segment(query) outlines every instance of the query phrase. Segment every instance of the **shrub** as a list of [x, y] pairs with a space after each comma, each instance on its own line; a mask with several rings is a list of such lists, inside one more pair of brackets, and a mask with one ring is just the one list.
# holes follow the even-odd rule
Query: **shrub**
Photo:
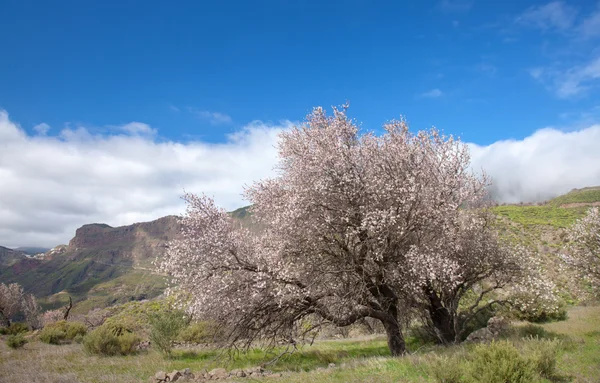
[[0, 328], [0, 335], [16, 335], [18, 334], [27, 332], [29, 329], [27, 325], [27, 324], [19, 322], [13, 322], [15, 323], [11, 323], [9, 327], [4, 327]]
[[84, 335], [88, 332], [86, 326], [80, 322], [68, 322], [63, 320], [46, 325], [40, 332], [39, 337], [42, 342], [50, 344], [59, 344], [73, 341], [75, 337]]
[[83, 337], [87, 332], [87, 328], [84, 323], [78, 322], [67, 322], [66, 334], [66, 338], [69, 340], [73, 340], [78, 336]]
[[[565, 306], [561, 304], [555, 305], [550, 304], [542, 300], [538, 300], [531, 298], [520, 297], [521, 301], [516, 304], [512, 315], [518, 319], [536, 323], [542, 323], [566, 320], [568, 316]], [[527, 301], [527, 304], [523, 304], [523, 301]]]
[[510, 342], [504, 341], [500, 341], [476, 346], [473, 352], [472, 369], [472, 376], [476, 382], [497, 383], [503, 383], [507, 382], [516, 383], [530, 383], [538, 380], [535, 371], [534, 364], [528, 359], [522, 356], [519, 352]]
[[519, 326], [515, 328], [517, 335], [522, 338], [531, 338], [548, 339], [555, 338], [554, 334], [553, 334], [542, 327], [538, 325], [530, 324], [526, 324], [528, 325]]
[[182, 341], [193, 343], [211, 343], [222, 339], [224, 335], [222, 329], [216, 323], [207, 321], [198, 321], [190, 324], [181, 331], [178, 338]]
[[558, 351], [562, 344], [561, 340], [555, 339], [551, 340], [545, 339], [530, 339], [527, 343], [527, 353], [536, 371], [544, 378], [553, 379], [557, 374], [556, 367]]
[[56, 327], [51, 326], [47, 326], [40, 331], [39, 336], [40, 341], [45, 343], [57, 345], [62, 343], [66, 337], [66, 332]]
[[73, 339], [73, 342], [80, 344], [83, 342], [84, 337], [85, 336], [81, 334], [77, 334]]
[[20, 334], [10, 335], [8, 338], [6, 342], [7, 346], [13, 349], [17, 349], [23, 347], [27, 342], [22, 333], [18, 333]]
[[431, 364], [432, 373], [436, 381], [440, 383], [461, 383], [465, 381], [463, 377], [465, 374], [462, 364], [451, 358], [442, 356], [440, 357]]
[[141, 339], [134, 333], [127, 328], [118, 323], [112, 323], [106, 323], [87, 334], [83, 339], [84, 348], [88, 353], [108, 356], [134, 354]]
[[179, 310], [173, 310], [171, 311], [166, 311], [149, 314], [150, 332], [150, 340], [153, 346], [157, 348], [162, 353], [167, 356], [171, 356], [172, 343], [189, 321], [186, 314]]

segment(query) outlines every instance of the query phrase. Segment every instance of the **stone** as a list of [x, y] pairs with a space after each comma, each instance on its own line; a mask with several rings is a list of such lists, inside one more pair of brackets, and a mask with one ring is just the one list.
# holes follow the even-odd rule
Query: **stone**
[[470, 334], [469, 335], [466, 339], [467, 342], [485, 342], [490, 341], [494, 338], [494, 334], [487, 328], [482, 328], [478, 330], [477, 330]]
[[497, 335], [505, 331], [509, 326], [510, 322], [506, 319], [503, 317], [498, 316], [494, 316], [488, 320], [487, 327], [491, 332], [492, 334]]
[[209, 375], [211, 379], [224, 379], [230, 376], [226, 369], [222, 368], [216, 368], [208, 372], [208, 376]]
[[241, 369], [235, 369], [229, 372], [231, 376], [241, 377], [245, 377], [246, 375], [246, 373]]
[[251, 373], [260, 374], [265, 370], [262, 367], [258, 366], [255, 367], [251, 367], [246, 369], [245, 372], [249, 374]]
[[170, 382], [174, 382], [178, 380], [182, 375], [179, 371], [175, 370], [169, 374], [167, 374], [167, 378], [168, 377]]
[[162, 381], [166, 380], [167, 376], [167, 375], [164, 371], [160, 371], [156, 373], [154, 377], [155, 380]]
[[336, 366], [336, 364], [334, 363], [329, 363], [328, 368], [335, 368]]

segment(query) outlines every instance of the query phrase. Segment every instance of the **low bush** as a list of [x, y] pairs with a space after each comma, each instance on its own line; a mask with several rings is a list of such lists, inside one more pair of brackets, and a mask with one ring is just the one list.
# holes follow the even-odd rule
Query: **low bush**
[[150, 332], [149, 338], [153, 347], [166, 356], [171, 356], [172, 343], [189, 321], [188, 316], [183, 311], [177, 310], [171, 310], [149, 314]]
[[471, 375], [475, 382], [498, 383], [530, 383], [538, 380], [534, 365], [530, 359], [523, 357], [511, 342], [503, 341], [489, 343], [478, 345], [473, 351], [473, 358], [471, 362]]
[[114, 322], [110, 322], [102, 325], [86, 335], [83, 339], [84, 348], [88, 353], [106, 356], [123, 355], [127, 355], [135, 353], [141, 340], [137, 335], [128, 328], [119, 323]]
[[567, 319], [568, 315], [566, 308], [563, 304], [555, 304], [552, 302], [546, 302], [543, 300], [530, 297], [520, 296], [509, 315], [517, 319], [535, 323], [544, 323], [556, 321], [562, 321]]
[[198, 321], [190, 324], [181, 331], [178, 337], [179, 340], [186, 342], [201, 344], [217, 342], [223, 339], [223, 330], [216, 323], [208, 321]]
[[12, 323], [11, 323], [9, 327], [4, 327], [0, 328], [0, 335], [16, 335], [18, 334], [27, 332], [29, 329], [26, 323], [16, 322]]
[[63, 343], [68, 343], [74, 340], [78, 336], [84, 336], [87, 332], [87, 328], [83, 323], [77, 322], [68, 322], [63, 320], [46, 325], [39, 333], [39, 338], [42, 342], [55, 345]]
[[7, 346], [13, 349], [17, 349], [23, 347], [27, 342], [22, 333], [11, 335], [10, 335], [7, 340], [6, 342]]
[[532, 362], [535, 369], [542, 377], [549, 379], [554, 379], [557, 375], [556, 365], [557, 361], [557, 355], [562, 343], [560, 340], [556, 339], [551, 340], [547, 339], [529, 339], [526, 345], [526, 353]]
[[432, 374], [436, 381], [440, 383], [461, 383], [465, 382], [465, 372], [464, 368], [462, 364], [457, 362], [454, 358], [446, 357], [442, 356], [433, 361], [430, 366], [431, 366]]

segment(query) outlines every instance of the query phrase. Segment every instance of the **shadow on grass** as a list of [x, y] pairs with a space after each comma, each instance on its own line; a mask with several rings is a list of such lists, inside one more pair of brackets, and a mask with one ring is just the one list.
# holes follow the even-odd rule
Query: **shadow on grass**
[[[389, 356], [390, 352], [385, 341], [377, 340], [366, 340], [364, 341], [340, 342], [320, 342], [313, 345], [307, 345], [300, 347], [292, 353], [282, 355], [286, 349], [280, 348], [270, 350], [252, 349], [244, 352], [230, 353], [220, 350], [190, 351], [175, 350], [172, 356], [172, 360], [182, 361], [190, 363], [206, 362], [207, 366], [216, 366], [230, 368], [242, 368], [251, 366], [268, 365], [269, 369], [276, 371], [308, 371], [320, 367], [326, 367], [332, 363], [338, 364], [351, 360], [381, 356]], [[270, 363], [277, 358], [276, 363]]]

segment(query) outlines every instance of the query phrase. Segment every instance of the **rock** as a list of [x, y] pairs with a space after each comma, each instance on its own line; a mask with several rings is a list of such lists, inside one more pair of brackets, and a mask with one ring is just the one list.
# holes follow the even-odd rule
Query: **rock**
[[506, 319], [503, 317], [498, 316], [494, 316], [488, 320], [487, 327], [490, 331], [492, 334], [496, 335], [500, 334], [506, 330], [509, 326], [510, 322]]
[[160, 371], [155, 374], [154, 379], [158, 381], [162, 381], [166, 380], [167, 376], [167, 375], [164, 371]]
[[224, 379], [229, 377], [229, 374], [226, 369], [222, 368], [217, 368], [208, 372], [209, 377], [212, 379]]
[[246, 373], [241, 369], [235, 369], [229, 372], [231, 376], [241, 377], [245, 377], [246, 375]]
[[266, 376], [266, 377], [271, 378], [278, 378], [282, 377], [282, 374], [280, 373], [271, 373], [267, 375]]
[[169, 374], [167, 374], [167, 378], [168, 377], [170, 382], [174, 382], [178, 380], [182, 375], [179, 371], [175, 370]]
[[469, 335], [466, 339], [467, 342], [485, 342], [490, 341], [494, 338], [494, 334], [487, 328], [482, 328], [478, 330], [477, 330], [470, 334]]
[[248, 374], [252, 373], [259, 374], [260, 374], [265, 371], [264, 370], [262, 367], [258, 366], [256, 367], [251, 367], [246, 369], [245, 372]]
[[336, 364], [334, 363], [329, 363], [328, 368], [335, 368], [336, 366]]

